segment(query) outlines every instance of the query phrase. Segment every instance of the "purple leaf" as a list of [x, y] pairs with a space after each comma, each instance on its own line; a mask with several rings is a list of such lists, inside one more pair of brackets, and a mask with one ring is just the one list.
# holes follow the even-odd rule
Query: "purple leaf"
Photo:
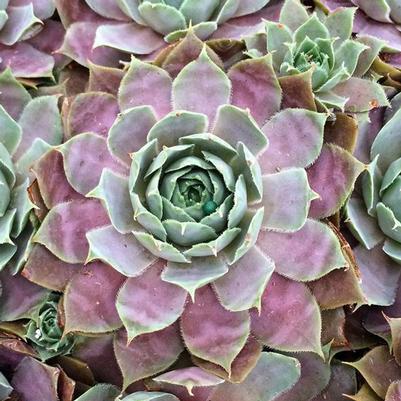
[[120, 387], [121, 387], [123, 381], [121, 371], [117, 363], [113, 345], [114, 339], [114, 334], [104, 334], [100, 336], [84, 337], [82, 339], [73, 350], [73, 357], [85, 362], [89, 367], [97, 382], [111, 383]]
[[150, 28], [147, 26], [140, 25], [132, 21], [131, 22], [122, 24], [104, 25], [100, 25], [97, 31], [93, 47], [96, 48], [102, 46], [113, 48], [122, 51], [139, 55], [146, 55], [159, 50], [166, 45], [161, 36], [156, 33]]
[[385, 398], [389, 385], [394, 381], [401, 380], [401, 367], [396, 362], [393, 356], [391, 356], [386, 345], [382, 345], [374, 348], [367, 353], [364, 357], [355, 362], [348, 364], [358, 370], [363, 377], [374, 391], [378, 395], [382, 398]]
[[223, 367], [227, 372], [231, 372], [231, 364], [244, 346], [247, 340], [249, 333], [249, 316], [247, 312], [230, 312], [224, 309], [220, 304], [216, 296], [209, 286], [205, 286], [197, 291], [195, 303], [189, 302], [186, 307], [181, 319], [181, 328], [183, 337], [186, 345], [191, 353], [200, 358], [217, 364]]
[[0, 54], [1, 60], [0, 67], [2, 70], [9, 67], [13, 73], [14, 76], [20, 78], [52, 78], [53, 76], [54, 58], [51, 56], [37, 49], [31, 45], [25, 42], [19, 42], [12, 46], [7, 46], [1, 45], [0, 50]]
[[68, 61], [67, 57], [61, 54], [57, 53], [57, 51], [62, 45], [64, 38], [65, 30], [61, 22], [49, 19], [43, 22], [43, 26], [40, 32], [36, 35], [28, 40], [26, 41], [31, 45], [37, 50], [52, 57], [54, 60], [56, 69], [63, 68]]
[[19, 363], [27, 356], [38, 357], [38, 356], [32, 347], [15, 335], [9, 334], [2, 332], [0, 340], [0, 368], [2, 371], [6, 370], [10, 371], [14, 371]]
[[307, 170], [308, 178], [311, 188], [319, 194], [320, 198], [312, 201], [310, 209], [310, 217], [318, 219], [330, 216], [340, 209], [353, 189], [356, 179], [366, 167], [356, 159], [348, 152], [334, 144], [324, 145], [320, 155], [316, 162]]
[[[357, 382], [356, 377], [355, 370], [345, 365], [338, 363], [332, 363], [330, 382], [324, 391], [320, 394], [312, 399], [311, 401], [337, 401], [343, 398], [345, 394], [351, 394], [355, 393], [357, 386]], [[369, 401], [368, 399], [363, 401]]]
[[231, 83], [226, 75], [210, 58], [204, 48], [197, 60], [193, 61], [182, 69], [174, 81], [173, 88], [173, 101], [174, 109], [178, 110], [182, 109], [207, 115], [211, 125], [214, 121], [216, 112], [219, 106], [230, 102]]
[[79, 0], [53, 0], [56, 5], [57, 11], [63, 24], [66, 28], [70, 26], [73, 22], [83, 21], [92, 22], [105, 20], [97, 14], [87, 5], [85, 1]]
[[380, 245], [370, 250], [369, 250], [360, 245], [354, 248], [354, 253], [361, 275], [361, 286], [368, 304], [372, 304], [384, 306], [388, 306], [394, 303], [401, 271], [399, 265], [385, 254]]
[[123, 375], [124, 380], [123, 389], [125, 389], [131, 384], [137, 381], [154, 375], [163, 371], [175, 362], [180, 354], [183, 350], [183, 346], [177, 325], [172, 325], [160, 331], [142, 335], [137, 337], [127, 345], [127, 338], [125, 330], [121, 330], [115, 335], [114, 347], [117, 360]]
[[94, 262], [89, 264], [81, 271], [74, 275], [66, 288], [64, 298], [65, 324], [65, 333], [71, 332], [100, 333], [106, 332], [118, 329], [121, 325], [121, 321], [118, 315], [115, 305], [115, 299], [118, 291], [124, 281], [124, 277], [110, 267], [100, 262]]
[[171, 78], [165, 70], [153, 65], [145, 63], [137, 59], [133, 58], [129, 68], [121, 83], [118, 100], [122, 111], [126, 110], [133, 107], [147, 105], [152, 106], [157, 116], [162, 117], [171, 111], [171, 92], [172, 82]]
[[123, 175], [127, 175], [127, 167], [112, 156], [109, 152], [106, 140], [102, 137], [96, 134], [90, 133], [85, 133], [73, 137], [61, 147], [61, 151], [64, 157], [64, 166], [67, 179], [73, 188], [78, 192], [85, 195], [92, 190], [98, 185], [103, 169], [108, 168], [115, 172]]
[[30, 253], [27, 261], [21, 274], [30, 281], [36, 284], [51, 290], [63, 292], [70, 279], [78, 272], [84, 269], [84, 265], [66, 263], [56, 257], [43, 246], [37, 244], [33, 248]]
[[357, 12], [354, 24], [354, 31], [359, 33], [359, 35], [368, 35], [376, 37], [385, 40], [389, 47], [391, 47], [400, 51], [401, 49], [401, 44], [399, 32], [397, 28], [396, 24], [392, 24], [375, 21], [369, 18], [362, 12]]
[[32, 283], [25, 278], [19, 275], [12, 276], [5, 270], [3, 270], [0, 275], [0, 283], [1, 287], [0, 296], [0, 320], [5, 321], [11, 321], [20, 319], [33, 317], [40, 307], [48, 295], [48, 291], [44, 288]]
[[96, 92], [96, 91], [109, 93], [117, 97], [119, 87], [124, 74], [123, 70], [116, 68], [107, 67], [90, 63], [89, 64], [89, 69], [90, 73], [88, 86], [88, 90]]
[[13, 376], [11, 384], [20, 396], [22, 401], [36, 400], [59, 401], [58, 392], [58, 382], [60, 375], [60, 369], [46, 365], [30, 357], [25, 357], [18, 366]]
[[257, 243], [262, 251], [267, 255], [272, 258], [275, 264], [275, 270], [282, 275], [297, 281], [308, 281], [317, 279], [325, 275], [335, 269], [345, 267], [347, 263], [342, 253], [340, 243], [335, 235], [329, 227], [322, 223], [311, 219], [307, 219], [305, 225], [299, 230], [293, 233], [280, 233], [269, 231], [260, 231]]
[[40, 193], [47, 208], [51, 209], [60, 203], [83, 199], [83, 196], [74, 190], [68, 182], [64, 172], [63, 161], [63, 156], [59, 151], [52, 149], [42, 156], [33, 167], [34, 172], [40, 188]]
[[93, 45], [97, 29], [101, 22], [76, 22], [69, 26], [68, 28], [62, 45], [59, 51], [82, 65], [87, 67], [90, 62], [101, 65], [112, 67], [118, 67], [120, 60], [124, 60], [127, 58], [122, 53], [114, 49], [105, 47], [99, 47], [93, 50]]
[[308, 283], [308, 284], [322, 309], [332, 309], [356, 303], [362, 304], [367, 303], [360, 285], [360, 279], [359, 274], [352, 265], [348, 268], [342, 269], [337, 269], [324, 276], [318, 280]]
[[319, 356], [313, 353], [290, 354], [300, 362], [301, 370], [301, 374], [300, 378], [295, 385], [291, 389], [274, 400], [277, 401], [308, 401], [313, 397], [317, 395], [328, 385], [330, 378], [330, 365]]
[[264, 344], [272, 348], [288, 352], [310, 351], [322, 355], [320, 340], [321, 336], [321, 316], [316, 300], [304, 284], [292, 281], [274, 273], [262, 297], [262, 306], [260, 315], [257, 311], [251, 311], [251, 317], [252, 321], [251, 330], [253, 334]]
[[255, 306], [260, 311], [262, 295], [274, 270], [275, 266], [274, 261], [264, 254], [259, 248], [254, 246], [241, 258], [231, 266], [228, 272], [222, 277], [218, 279], [213, 283], [213, 287], [216, 292], [221, 303], [227, 310], [234, 311], [248, 310]]
[[365, 112], [375, 108], [389, 105], [389, 103], [383, 88], [378, 83], [365, 79], [353, 77], [337, 85], [333, 90], [336, 95], [347, 98], [348, 100], [345, 105], [345, 111], [352, 112]]
[[269, 145], [265, 152], [259, 156], [259, 161], [263, 173], [272, 173], [287, 167], [307, 167], [315, 161], [320, 154], [323, 142], [323, 136], [324, 126], [327, 116], [324, 114], [301, 109], [285, 109], [277, 114], [263, 126], [262, 130], [269, 140]]
[[71, 136], [86, 132], [93, 132], [106, 137], [110, 128], [113, 124], [119, 112], [119, 108], [117, 103], [117, 99], [112, 95], [101, 92], [86, 92], [78, 95], [71, 104], [67, 120], [67, 126], [68, 134]]
[[160, 276], [165, 266], [166, 262], [160, 259], [138, 277], [130, 278], [125, 282], [118, 294], [116, 305], [119, 315], [127, 331], [128, 342], [140, 335], [147, 333], [151, 333], [166, 328], [175, 322], [182, 314], [187, 297], [187, 292], [180, 287], [163, 281]]
[[156, 117], [152, 108], [148, 106], [138, 106], [127, 110], [118, 116], [110, 130], [108, 138], [108, 146], [112, 154], [130, 166], [131, 158], [129, 154], [139, 150], [146, 142], [148, 133], [157, 121]]
[[279, 111], [281, 100], [281, 89], [273, 69], [271, 55], [262, 58], [245, 60], [235, 64], [229, 71], [228, 74], [232, 84], [232, 104], [243, 109], [249, 109], [252, 115], [261, 127], [273, 114]]
[[[186, 65], [198, 58], [203, 48], [203, 43], [196, 35], [193, 30], [189, 29], [185, 37], [179, 42], [176, 45], [168, 54], [163, 62], [162, 67], [169, 73], [172, 78], [175, 78]], [[209, 47], [205, 48], [212, 61], [217, 65], [223, 68], [223, 63], [215, 52]]]
[[106, 212], [98, 200], [74, 200], [70, 202], [59, 204], [49, 212], [35, 236], [34, 241], [42, 244], [62, 260], [68, 263], [84, 263], [88, 255], [89, 247], [86, 237], [86, 233], [90, 230], [97, 227], [108, 224], [109, 220]]

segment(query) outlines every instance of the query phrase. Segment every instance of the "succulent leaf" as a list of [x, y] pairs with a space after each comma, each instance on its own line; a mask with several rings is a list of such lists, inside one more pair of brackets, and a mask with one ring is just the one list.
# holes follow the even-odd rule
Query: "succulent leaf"
[[254, 369], [241, 384], [236, 384], [226, 383], [220, 386], [212, 396], [212, 401], [222, 401], [229, 397], [233, 401], [239, 401], [244, 399], [244, 397], [250, 401], [262, 400], [263, 401], [271, 401], [292, 387], [298, 380], [300, 376], [300, 367], [299, 363], [296, 359], [282, 355], [264, 351], [261, 355]]
[[374, 348], [370, 351], [361, 359], [353, 363], [349, 363], [350, 365], [355, 367], [364, 377], [369, 385], [379, 397], [380, 397], [385, 399], [388, 387], [391, 382], [400, 380], [401, 370], [400, 366], [396, 363], [394, 359], [390, 354], [387, 346], [383, 345]]
[[252, 333], [264, 344], [270, 347], [284, 351], [309, 351], [322, 355], [320, 340], [321, 330], [321, 318], [316, 300], [304, 284], [289, 280], [275, 273], [274, 273], [262, 298], [261, 313], [251, 312], [252, 325], [251, 326]]
[[[117, 310], [127, 330], [128, 338], [128, 342], [142, 334], [151, 333], [166, 328], [175, 322], [182, 314], [187, 297], [187, 292], [175, 285], [168, 283], [167, 280], [162, 280], [160, 276], [164, 267], [164, 262], [160, 262], [154, 264], [138, 277], [129, 278], [120, 290], [118, 295], [116, 304]], [[161, 299], [161, 303], [153, 302], [156, 297]]]
[[176, 325], [173, 325], [159, 331], [138, 336], [129, 343], [127, 343], [127, 337], [125, 331], [121, 330], [116, 333], [114, 341], [114, 349], [118, 364], [122, 372], [124, 381], [123, 386], [124, 390], [131, 384], [137, 381], [156, 374], [162, 372], [175, 362], [178, 357], [183, 350], [182, 342]]

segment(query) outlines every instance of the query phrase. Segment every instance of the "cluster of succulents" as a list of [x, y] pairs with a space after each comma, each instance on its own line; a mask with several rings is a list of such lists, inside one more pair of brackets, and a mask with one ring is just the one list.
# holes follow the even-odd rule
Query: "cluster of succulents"
[[341, 401], [396, 401], [401, 399], [401, 65], [401, 5], [396, 0], [30, 0], [11, 0], [0, 2], [0, 401]]

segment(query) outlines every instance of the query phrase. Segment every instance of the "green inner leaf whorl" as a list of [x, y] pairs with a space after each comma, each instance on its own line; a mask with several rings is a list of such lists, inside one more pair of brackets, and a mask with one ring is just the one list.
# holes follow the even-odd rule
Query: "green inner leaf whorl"
[[26, 337], [32, 344], [39, 354], [42, 360], [46, 360], [58, 355], [64, 355], [70, 353], [75, 343], [75, 337], [71, 334], [63, 335], [63, 331], [58, 322], [58, 304], [60, 297], [57, 293], [52, 293], [41, 308], [37, 319], [32, 319], [27, 325], [27, 332]]
[[[176, 248], [180, 252], [186, 252], [189, 256], [193, 247], [202, 244], [210, 244], [204, 249], [210, 249], [209, 253], [214, 254], [217, 248], [232, 241], [241, 230], [232, 230], [240, 223], [248, 208], [248, 201], [252, 201], [260, 196], [261, 180], [260, 169], [253, 155], [239, 142], [237, 151], [224, 141], [211, 134], [198, 134], [181, 137], [177, 146], [165, 147], [159, 152], [156, 138], [133, 155], [130, 178], [130, 194], [134, 212], [134, 217], [144, 230], [156, 240], [165, 242]], [[153, 242], [152, 247], [147, 247], [150, 251], [154, 249], [153, 245], [158, 242]], [[218, 240], [222, 235], [225, 240]], [[229, 229], [231, 234], [225, 234]]]
[[313, 41], [307, 35], [300, 44], [296, 45], [294, 49], [288, 52], [284, 62], [281, 67], [281, 72], [284, 73], [288, 72], [299, 73], [305, 72], [313, 68], [312, 83], [314, 89], [318, 88], [328, 80], [332, 71], [334, 63], [334, 55], [333, 51], [332, 40], [319, 38]]

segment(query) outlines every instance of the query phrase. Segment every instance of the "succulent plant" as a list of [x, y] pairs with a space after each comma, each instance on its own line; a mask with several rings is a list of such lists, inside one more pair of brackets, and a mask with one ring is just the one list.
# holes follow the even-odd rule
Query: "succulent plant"
[[[257, 30], [262, 18], [268, 16], [269, 10], [265, 13], [263, 9], [271, 0], [209, 0], [200, 2], [195, 0], [175, 0], [171, 1], [137, 0], [133, 1], [121, 0], [75, 0], [69, 1], [57, 0], [56, 3], [59, 14], [67, 30], [66, 36], [61, 51], [83, 65], [88, 65], [88, 60], [98, 64], [118, 66], [119, 59], [124, 58], [123, 53], [130, 53], [140, 56], [152, 56], [155, 52], [167, 46], [167, 42], [173, 42], [180, 38], [184, 37], [190, 26], [199, 38], [205, 39], [211, 36], [225, 39], [236, 38]], [[86, 41], [81, 41], [84, 36]]]
[[[49, 210], [34, 238], [36, 244], [22, 274], [28, 279], [49, 289], [64, 292], [65, 333], [101, 334], [76, 348], [75, 356], [96, 365], [103, 346], [122, 371], [125, 389], [132, 383], [162, 372], [175, 362], [186, 346], [196, 365], [228, 381], [243, 382], [261, 356], [261, 343], [279, 351], [322, 354], [320, 309], [306, 282], [319, 294], [319, 284], [333, 274], [354, 274], [342, 251], [340, 239], [330, 226], [319, 220], [335, 214], [344, 203], [364, 166], [337, 144], [322, 143], [327, 114], [305, 109], [279, 108], [284, 94], [273, 71], [271, 55], [239, 62], [226, 73], [210, 58], [216, 58], [190, 31], [184, 40], [171, 48], [161, 67], [133, 59], [121, 82], [113, 69], [103, 69], [102, 79], [96, 81], [98, 91], [80, 94], [67, 104], [65, 143], [48, 151], [33, 168], [44, 203]], [[334, 297], [338, 307], [358, 300], [357, 281], [348, 299]], [[298, 98], [311, 99], [311, 88]], [[328, 175], [333, 177], [330, 188], [326, 184]]]
[[[27, 190], [31, 183], [28, 173], [31, 165], [41, 153], [45, 152], [50, 146], [59, 144], [62, 139], [61, 120], [58, 109], [57, 97], [53, 96], [40, 97], [32, 99], [28, 92], [18, 83], [8, 69], [0, 75], [0, 89], [1, 93], [0, 118], [2, 128], [0, 134], [0, 190], [0, 225], [1, 229], [0, 244], [0, 271], [9, 263], [11, 271], [15, 272], [19, 270], [27, 255], [25, 251], [29, 244], [29, 240], [34, 230], [34, 225], [28, 222], [34, 205], [29, 198]], [[37, 113], [43, 113], [39, 119]]]
[[[75, 381], [68, 377], [63, 369], [59, 366], [51, 366], [41, 362], [36, 359], [38, 356], [33, 348], [29, 345], [18, 335], [11, 333], [14, 332], [24, 331], [23, 326], [16, 322], [12, 322], [7, 326], [1, 321], [0, 336], [0, 400], [4, 401], [19, 400], [24, 401], [37, 400], [60, 401], [72, 401], [75, 385]], [[34, 285], [26, 280], [23, 286], [21, 284], [24, 279], [15, 275], [19, 284], [13, 286], [13, 296], [18, 297], [17, 291], [22, 291], [26, 291], [26, 298], [21, 293], [19, 299], [22, 305], [14, 304], [14, 311], [27, 305], [27, 298], [31, 298], [32, 290]], [[9, 300], [6, 301], [9, 306]]]
[[[311, 83], [318, 104], [324, 107], [344, 110], [352, 112], [364, 112], [379, 105], [386, 105], [386, 97], [380, 85], [369, 79], [361, 79], [362, 75], [368, 70], [378, 52], [375, 48], [366, 46], [362, 40], [352, 38], [353, 24], [355, 8], [343, 7], [337, 9], [328, 15], [314, 13], [310, 16], [299, 0], [286, 0], [281, 10], [279, 22], [266, 21], [265, 34], [259, 33], [246, 39], [249, 54], [259, 56], [267, 51], [272, 54], [274, 67], [277, 73], [282, 76], [300, 74], [308, 72], [311, 76]], [[360, 100], [365, 99], [364, 105]]]
[[[400, 270], [397, 266], [401, 261], [399, 228], [400, 224], [399, 205], [399, 182], [401, 178], [399, 168], [401, 154], [398, 147], [393, 145], [399, 140], [399, 129], [401, 118], [401, 112], [399, 108], [400, 96], [398, 95], [392, 101], [393, 107], [387, 109], [383, 123], [383, 112], [372, 118], [373, 124], [369, 126], [370, 130], [361, 130], [359, 149], [362, 157], [370, 160], [369, 168], [361, 181], [361, 188], [353, 194], [352, 198], [348, 201], [346, 209], [348, 226], [361, 244], [355, 251], [356, 258], [361, 270], [366, 294], [371, 303], [382, 305], [391, 305], [393, 301]], [[378, 291], [376, 285], [377, 281], [385, 283], [385, 291]]]
[[16, 77], [29, 78], [53, 78], [53, 68], [56, 66], [61, 67], [65, 61], [63, 56], [52, 54], [62, 45], [64, 34], [64, 30], [60, 22], [51, 19], [55, 12], [55, 6], [53, 0], [42, 0], [20, 1], [6, 0], [1, 2], [0, 7], [0, 69], [3, 70], [10, 67]]
[[58, 308], [60, 295], [54, 292], [49, 294], [48, 298], [38, 311], [38, 316], [30, 321], [26, 326], [27, 330], [26, 337], [38, 353], [41, 359], [45, 361], [58, 355], [62, 355], [69, 354], [74, 346], [75, 338], [70, 334], [63, 336], [63, 331], [60, 325], [58, 314]]

